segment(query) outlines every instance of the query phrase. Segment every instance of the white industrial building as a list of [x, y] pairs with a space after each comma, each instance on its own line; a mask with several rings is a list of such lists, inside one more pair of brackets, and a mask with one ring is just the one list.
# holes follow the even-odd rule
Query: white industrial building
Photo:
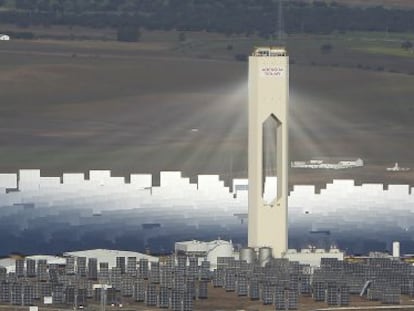
[[15, 267], [16, 259], [12, 258], [2, 258], [4, 259], [0, 259], [0, 267], [6, 268], [7, 272], [7, 273], [14, 272], [15, 272]]
[[340, 251], [340, 250], [335, 248], [331, 248], [328, 252], [323, 249], [301, 249], [299, 252], [295, 249], [289, 249], [286, 253], [284, 257], [285, 258], [289, 259], [289, 261], [296, 261], [302, 264], [307, 264], [313, 267], [319, 267], [321, 263], [321, 258], [335, 258], [341, 261], [345, 260], [344, 259], [344, 252]]
[[[217, 257], [231, 257], [242, 260], [246, 260], [242, 254], [234, 251], [232, 241], [214, 240], [216, 241], [206, 242], [194, 240], [191, 241], [175, 242], [175, 252], [177, 255], [182, 254], [192, 257], [193, 256], [199, 257], [200, 261], [204, 259], [209, 261], [213, 270], [217, 265]], [[313, 267], [320, 267], [322, 257], [323, 258], [335, 258], [343, 262], [345, 255], [343, 252], [336, 248], [332, 248], [327, 251], [324, 249], [318, 249], [308, 248], [299, 250], [293, 249], [288, 249], [286, 253], [282, 257], [290, 260], [299, 262], [302, 264], [307, 264]], [[260, 248], [255, 255], [253, 252], [251, 259], [260, 261]], [[248, 250], [254, 250], [250, 248], [251, 249], [242, 249], [241, 252]]]
[[[35, 255], [31, 256], [23, 257], [26, 259], [30, 259], [38, 261], [39, 260], [46, 260], [47, 264], [65, 265], [66, 263], [66, 259], [62, 257], [46, 255]], [[2, 267], [6, 268], [8, 273], [14, 273], [15, 271], [16, 262], [16, 258], [12, 257], [8, 258], [6, 258], [0, 259], [0, 267]]]
[[351, 168], [362, 167], [364, 166], [364, 161], [360, 158], [356, 159], [353, 159], [341, 160], [335, 163], [330, 162], [326, 162], [325, 160], [316, 159], [307, 161], [292, 161], [291, 163], [291, 167], [294, 168], [318, 169], [329, 169], [338, 170]]
[[101, 249], [92, 249], [94, 250], [89, 250], [69, 252], [66, 252], [62, 255], [65, 257], [73, 257], [77, 258], [80, 257], [84, 257], [87, 259], [92, 258], [96, 258], [99, 266], [99, 262], [104, 262], [108, 263], [109, 268], [116, 267], [116, 257], [126, 257], [124, 258], [132, 257], [136, 257], [137, 261], [141, 259], [146, 259], [150, 262], [158, 262], [160, 258], [136, 252], [130, 251], [113, 250]]
[[234, 250], [233, 246], [232, 241], [218, 240], [208, 242], [193, 240], [189, 241], [177, 242], [175, 244], [175, 253], [179, 255], [180, 254], [184, 254], [191, 257], [192, 256], [200, 257], [200, 259], [205, 259], [210, 262], [211, 268], [217, 266], [217, 257], [234, 257]]
[[[42, 260], [46, 260], [48, 265], [52, 264], [66, 266], [66, 257], [72, 257], [76, 258], [80, 257], [84, 257], [88, 260], [90, 258], [96, 258], [99, 266], [99, 262], [104, 262], [108, 263], [108, 267], [111, 268], [116, 266], [116, 258], [119, 257], [136, 257], [138, 262], [141, 259], [146, 259], [150, 262], [158, 262], [160, 258], [151, 256], [137, 252], [129, 251], [112, 250], [100, 249], [93, 249], [95, 250], [90, 250], [70, 252], [66, 252], [61, 256], [39, 255], [26, 256], [25, 259], [31, 259], [37, 261]], [[6, 268], [8, 273], [15, 272], [16, 258], [12, 257], [0, 259], [0, 267]]]

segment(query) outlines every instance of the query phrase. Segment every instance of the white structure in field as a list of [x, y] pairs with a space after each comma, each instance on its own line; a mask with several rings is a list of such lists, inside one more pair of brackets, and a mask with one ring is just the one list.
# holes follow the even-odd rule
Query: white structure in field
[[392, 167], [386, 168], [386, 171], [395, 172], [405, 172], [410, 171], [410, 168], [408, 168], [400, 167], [397, 161], [394, 166], [395, 167]]
[[[274, 257], [282, 257], [287, 250], [287, 227], [288, 171], [288, 113], [289, 81], [289, 58], [284, 48], [277, 48], [266, 47], [257, 48], [249, 58], [249, 96], [248, 173], [249, 184], [248, 203], [248, 245], [253, 248], [272, 247]], [[266, 171], [265, 166], [267, 161], [265, 149], [272, 146], [276, 147], [276, 163], [271, 165], [276, 171], [277, 179], [276, 196], [268, 201], [264, 194], [265, 190]], [[265, 125], [269, 125], [271, 140], [265, 133]]]
[[10, 40], [10, 36], [4, 34], [0, 34], [0, 41], [9, 41]]
[[323, 160], [298, 161], [292, 161], [291, 163], [291, 167], [294, 168], [320, 169], [332, 169], [337, 170], [351, 168], [359, 167], [363, 167], [364, 163], [362, 159], [358, 158], [359, 159], [351, 160], [343, 160], [339, 161], [336, 163], [327, 163]]
[[396, 258], [400, 258], [400, 242], [396, 241], [394, 241], [392, 245], [393, 249], [392, 250], [392, 256]]

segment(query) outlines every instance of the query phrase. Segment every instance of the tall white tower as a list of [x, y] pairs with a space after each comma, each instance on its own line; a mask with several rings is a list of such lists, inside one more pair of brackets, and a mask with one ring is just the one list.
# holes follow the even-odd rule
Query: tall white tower
[[[248, 245], [253, 248], [272, 247], [274, 257], [281, 258], [287, 249], [287, 209], [288, 187], [288, 111], [289, 89], [289, 60], [285, 48], [262, 47], [256, 49], [249, 58], [249, 106], [248, 169], [249, 187], [248, 196]], [[272, 164], [271, 172], [276, 173], [277, 178], [276, 197], [267, 201], [264, 196], [266, 174], [269, 173], [269, 168], [264, 165], [269, 162]], [[271, 160], [268, 159], [269, 155], [267, 151], [272, 147], [276, 148]]]
[[396, 258], [400, 258], [400, 242], [396, 241], [395, 240], [392, 244], [393, 249], [392, 252], [392, 256]]

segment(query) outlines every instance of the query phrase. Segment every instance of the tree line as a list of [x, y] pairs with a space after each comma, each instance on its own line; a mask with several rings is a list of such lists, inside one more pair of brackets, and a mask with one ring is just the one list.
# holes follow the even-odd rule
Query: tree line
[[[47, 27], [55, 25], [84, 26], [97, 28], [112, 27], [126, 33], [132, 28], [154, 30], [204, 31], [224, 33], [229, 35], [238, 34], [249, 35], [255, 33], [263, 37], [271, 37], [277, 30], [279, 15], [278, 11], [279, 5], [278, 0], [18, 0], [10, 1], [0, 0], [0, 23], [12, 23], [24, 28], [33, 25], [42, 25]], [[332, 2], [328, 4], [323, 1], [305, 2], [298, 0], [283, 0], [283, 19], [284, 31], [288, 33], [313, 33], [328, 34], [333, 32], [366, 31], [414, 32], [414, 10], [390, 9], [378, 6], [369, 8], [355, 7], [349, 7]]]

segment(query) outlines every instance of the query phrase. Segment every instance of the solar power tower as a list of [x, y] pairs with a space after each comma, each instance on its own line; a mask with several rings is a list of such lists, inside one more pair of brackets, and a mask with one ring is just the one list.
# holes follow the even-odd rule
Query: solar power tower
[[[253, 248], [272, 247], [274, 257], [279, 258], [287, 251], [287, 210], [288, 188], [288, 112], [289, 90], [289, 58], [285, 48], [261, 47], [255, 49], [249, 59], [249, 100], [248, 171], [249, 184], [248, 199], [248, 245]], [[264, 196], [266, 176], [277, 176], [277, 189], [273, 189], [276, 196], [269, 199]]]

